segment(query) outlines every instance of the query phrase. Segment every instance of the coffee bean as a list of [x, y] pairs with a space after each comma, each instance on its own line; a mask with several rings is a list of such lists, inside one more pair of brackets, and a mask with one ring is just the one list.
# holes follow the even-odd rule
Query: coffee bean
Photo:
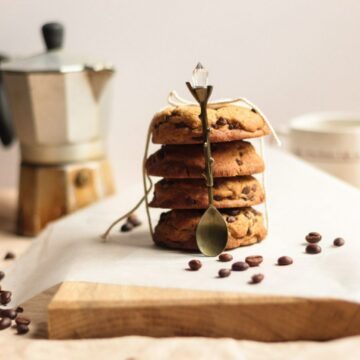
[[236, 217], [232, 216], [230, 216], [226, 218], [226, 220], [228, 223], [232, 223], [236, 221], [237, 220]]
[[140, 226], [142, 223], [141, 222], [135, 213], [133, 213], [127, 218], [127, 222], [134, 226], [135, 227]]
[[291, 257], [287, 256], [283, 256], [278, 258], [278, 265], [282, 266], [291, 265], [293, 263], [293, 259]]
[[322, 238], [322, 237], [319, 233], [315, 232], [310, 232], [305, 238], [308, 243], [314, 244], [319, 242]]
[[236, 208], [233, 208], [229, 209], [224, 209], [223, 211], [227, 214], [231, 216], [235, 216], [239, 214], [241, 210], [242, 209]]
[[241, 261], [239, 261], [232, 264], [232, 270], [235, 271], [244, 271], [248, 269], [249, 267], [248, 263]]
[[334, 239], [333, 243], [335, 247], [336, 246], [339, 247], [344, 245], [345, 244], [345, 240], [344, 239], [339, 237], [339, 238]]
[[216, 122], [216, 124], [222, 126], [227, 124], [227, 122], [224, 118], [220, 117]]
[[7, 305], [11, 300], [12, 293], [9, 291], [0, 291], [0, 303], [3, 305]]
[[253, 256], [249, 256], [245, 258], [246, 263], [248, 263], [250, 267], [254, 267], [259, 266], [262, 262], [263, 261], [263, 257], [259, 255], [255, 255]]
[[16, 324], [21, 325], [19, 324], [25, 325], [29, 325], [31, 322], [32, 321], [28, 318], [23, 316], [18, 316], [15, 320]]
[[250, 187], [249, 186], [246, 186], [242, 189], [242, 193], [246, 195], [250, 193]]
[[6, 274], [2, 271], [0, 271], [0, 281], [4, 279], [5, 275]]
[[202, 266], [202, 265], [201, 261], [200, 261], [196, 259], [189, 261], [188, 265], [191, 270], [195, 271], [199, 270]]
[[23, 313], [24, 311], [24, 309], [20, 306], [19, 305], [16, 309], [16, 312], [19, 313]]
[[3, 330], [11, 326], [11, 320], [12, 319], [8, 318], [5, 317], [0, 319], [0, 330]]
[[17, 317], [17, 313], [15, 309], [2, 309], [4, 310], [0, 310], [0, 316], [3, 317], [9, 318], [13, 320], [14, 319]]
[[17, 333], [21, 335], [25, 334], [29, 331], [29, 327], [27, 325], [21, 324], [16, 326], [17, 332]]
[[306, 248], [306, 253], [311, 254], [317, 254], [321, 252], [321, 247], [319, 245], [311, 243], [312, 244], [307, 245]]
[[134, 227], [130, 222], [127, 222], [121, 226], [121, 232], [127, 232], [131, 231]]
[[264, 275], [260, 273], [258, 274], [256, 274], [251, 277], [251, 281], [254, 285], [255, 284], [262, 282], [264, 278]]
[[15, 255], [13, 252], [10, 251], [6, 253], [4, 257], [4, 260], [11, 260], [15, 259], [16, 256]]
[[233, 256], [231, 254], [227, 253], [223, 253], [219, 255], [219, 261], [224, 262], [232, 261], [233, 260]]
[[231, 272], [231, 270], [229, 269], [222, 268], [224, 269], [220, 269], [218, 273], [218, 274], [220, 278], [224, 278], [230, 276]]

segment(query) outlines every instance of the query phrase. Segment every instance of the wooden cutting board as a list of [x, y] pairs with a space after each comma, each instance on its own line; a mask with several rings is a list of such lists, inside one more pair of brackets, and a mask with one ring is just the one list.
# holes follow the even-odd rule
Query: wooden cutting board
[[360, 334], [360, 304], [330, 299], [315, 300], [287, 297], [241, 295], [233, 293], [154, 288], [150, 287], [125, 286], [78, 282], [64, 282], [58, 289], [48, 306], [48, 334], [50, 339], [100, 338], [130, 335], [143, 335], [157, 337], [184, 336], [228, 337], [261, 341], [320, 340], [326, 340]]

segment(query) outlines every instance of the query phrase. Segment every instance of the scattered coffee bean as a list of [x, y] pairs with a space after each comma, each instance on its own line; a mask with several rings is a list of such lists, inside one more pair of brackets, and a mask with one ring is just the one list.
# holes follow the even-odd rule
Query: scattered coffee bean
[[254, 285], [255, 284], [262, 282], [264, 278], [264, 275], [260, 273], [258, 274], [256, 274], [251, 277], [251, 281]]
[[2, 271], [0, 271], [0, 281], [4, 279], [5, 275], [6, 274]]
[[4, 310], [0, 310], [0, 316], [3, 317], [9, 318], [13, 320], [14, 319], [17, 317], [17, 313], [15, 309], [2, 309]]
[[293, 259], [291, 257], [287, 256], [283, 256], [278, 258], [278, 265], [282, 266], [291, 265], [293, 263]]
[[308, 243], [314, 244], [319, 242], [322, 238], [322, 237], [319, 233], [315, 232], [310, 232], [305, 238]]
[[253, 256], [249, 256], [245, 258], [246, 264], [247, 262], [250, 267], [255, 267], [260, 265], [262, 263], [263, 259], [263, 257], [259, 255], [255, 255]]
[[249, 268], [249, 264], [245, 262], [241, 261], [239, 261], [232, 264], [232, 270], [235, 271], [244, 271], [248, 269]]
[[16, 326], [17, 332], [17, 333], [21, 335], [25, 334], [29, 331], [29, 327], [28, 326], [23, 324], [20, 324]]
[[134, 227], [131, 223], [127, 222], [121, 226], [121, 232], [127, 232], [131, 231]]
[[202, 266], [202, 264], [200, 260], [198, 260], [194, 259], [194, 260], [189, 261], [188, 265], [191, 270], [195, 271], [199, 270]]
[[19, 313], [23, 313], [24, 311], [24, 309], [20, 306], [19, 305], [16, 309], [16, 312]]
[[218, 273], [218, 274], [220, 278], [224, 278], [230, 276], [231, 272], [231, 270], [229, 269], [222, 268], [224, 269], [220, 269]]
[[224, 262], [232, 261], [233, 260], [233, 256], [231, 254], [227, 253], [223, 253], [219, 255], [219, 261]]
[[312, 244], [307, 245], [306, 248], [306, 253], [311, 254], [317, 254], [321, 252], [321, 247], [319, 245], [311, 243]]
[[339, 238], [334, 239], [333, 243], [335, 247], [336, 246], [339, 247], [344, 245], [345, 244], [345, 240], [344, 239], [339, 237]]
[[5, 317], [0, 319], [0, 330], [3, 330], [11, 326], [11, 320], [12, 319], [8, 318]]
[[15, 259], [15, 254], [12, 252], [10, 251], [6, 253], [4, 257], [4, 260], [11, 260]]
[[127, 218], [127, 222], [131, 224], [135, 227], [140, 226], [141, 224], [141, 222], [135, 213], [133, 213]]
[[12, 293], [9, 291], [2, 291], [4, 290], [0, 291], [0, 303], [3, 305], [7, 305], [11, 300]]
[[226, 220], [228, 223], [232, 223], [236, 221], [236, 217], [232, 216], [228, 216], [226, 219]]
[[16, 324], [21, 325], [19, 324], [25, 325], [29, 325], [31, 321], [29, 318], [22, 316], [18, 316], [15, 320]]

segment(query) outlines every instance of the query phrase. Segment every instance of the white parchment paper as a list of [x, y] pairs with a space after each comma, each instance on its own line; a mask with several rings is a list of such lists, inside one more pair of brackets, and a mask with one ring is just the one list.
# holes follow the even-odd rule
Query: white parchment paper
[[[221, 263], [214, 259], [192, 254], [160, 249], [154, 246], [147, 229], [144, 211], [139, 212], [144, 225], [129, 233], [114, 232], [107, 244], [100, 241], [99, 236], [114, 218], [129, 209], [143, 192], [140, 182], [131, 189], [118, 189], [118, 196], [110, 198], [53, 223], [34, 241], [29, 249], [8, 271], [3, 287], [13, 291], [13, 304], [19, 304], [54, 285], [66, 280], [190, 289], [307, 297], [328, 297], [360, 302], [360, 191], [278, 150], [269, 150], [267, 158], [268, 170], [268, 199], [270, 211], [270, 234], [261, 244], [237, 249], [231, 252], [235, 260], [243, 260], [245, 256], [258, 254], [264, 256], [264, 261], [259, 268], [251, 268], [244, 272], [233, 272], [229, 278], [217, 279], [217, 271], [223, 267], [229, 267], [232, 263]], [[319, 231], [323, 236], [321, 244], [323, 251], [317, 255], [305, 254], [304, 237], [309, 231]], [[191, 258], [200, 258], [204, 267], [198, 272], [186, 271], [187, 263]], [[294, 265], [285, 267], [276, 266], [277, 257], [289, 254], [294, 260]], [[265, 280], [260, 284], [248, 285], [251, 275], [259, 272], [265, 273]], [[339, 248], [333, 247], [332, 240], [339, 236], [344, 237], [346, 244]], [[158, 214], [154, 213], [155, 222]]]

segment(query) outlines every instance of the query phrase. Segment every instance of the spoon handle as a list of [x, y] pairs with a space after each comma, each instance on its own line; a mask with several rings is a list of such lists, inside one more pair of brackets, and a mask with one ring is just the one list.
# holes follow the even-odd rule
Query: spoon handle
[[199, 117], [201, 121], [202, 125], [203, 133], [203, 147], [205, 163], [205, 172], [203, 175], [206, 180], [206, 184], [208, 191], [208, 195], [209, 205], [213, 205], [213, 166], [214, 160], [211, 155], [211, 144], [209, 140], [211, 129], [208, 124], [207, 111], [207, 104], [212, 92], [213, 88], [212, 86], [197, 87], [193, 87], [188, 81], [186, 84], [189, 90], [199, 104], [201, 111]]

